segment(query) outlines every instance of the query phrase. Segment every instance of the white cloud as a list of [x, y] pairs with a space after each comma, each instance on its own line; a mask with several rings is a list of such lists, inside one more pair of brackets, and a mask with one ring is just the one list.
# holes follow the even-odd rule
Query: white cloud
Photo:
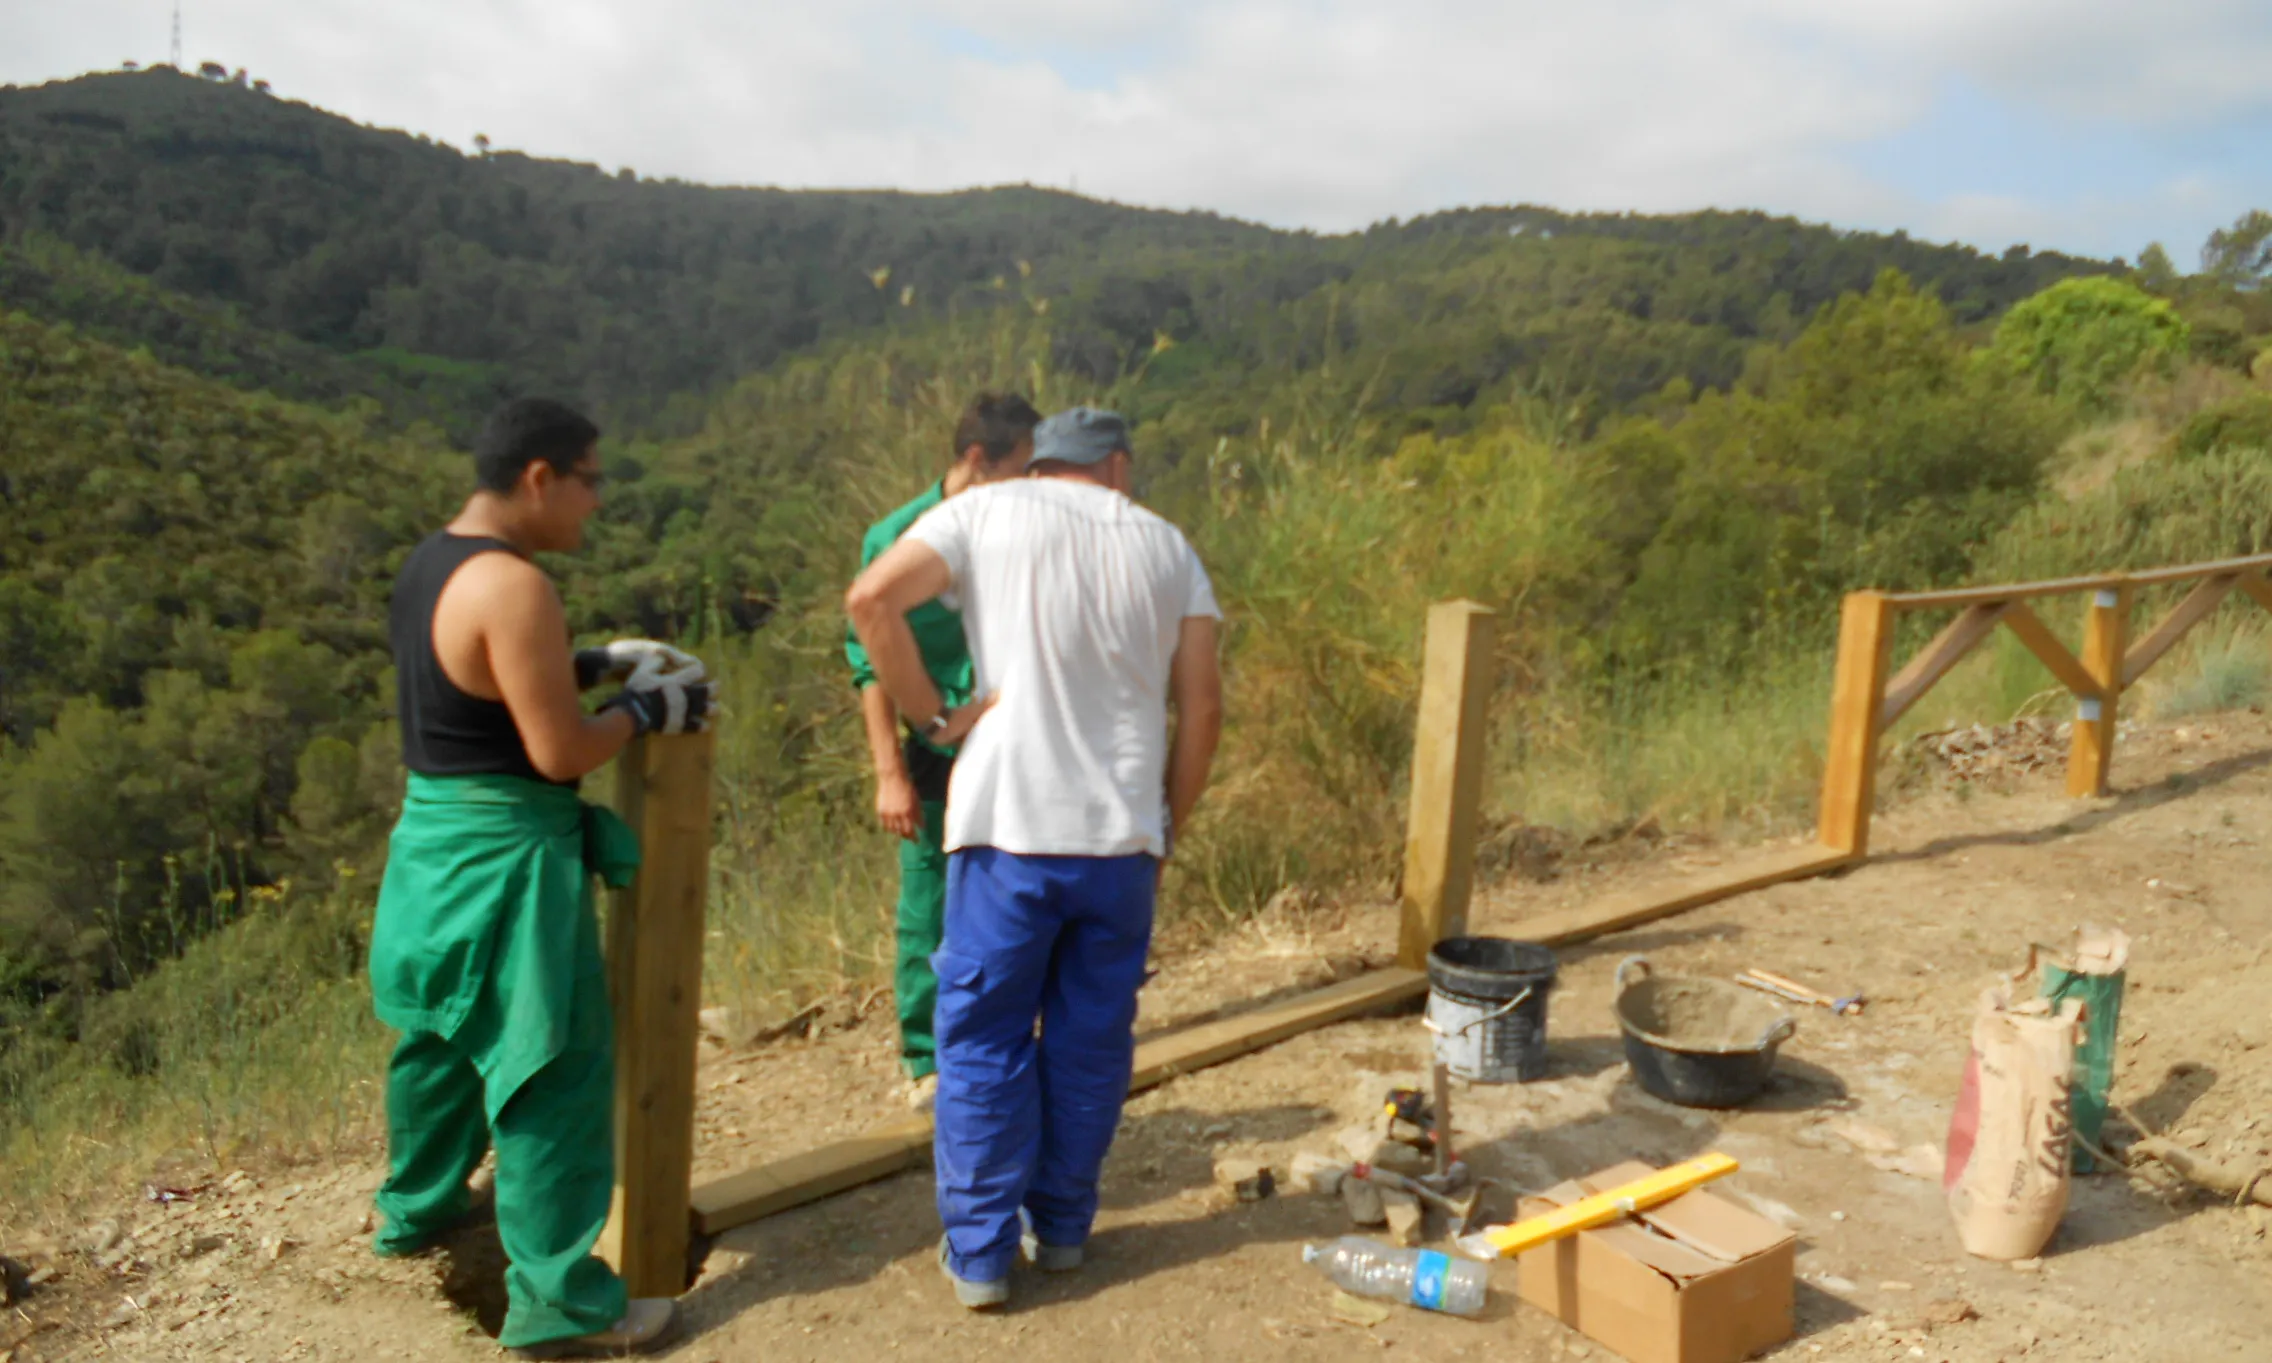
[[[2125, 251], [2154, 204], [2041, 203], [1971, 183], [1940, 197], [1878, 182], [1858, 169], [1851, 150], [1918, 125], [1952, 81], [2047, 116], [2170, 125], [2268, 108], [2272, 5], [2252, 0], [1843, 0], [1402, 0], [1185, 0], [1150, 7], [1117, 0], [836, 0], [829, 6], [729, 0], [396, 0], [384, 6], [285, 0], [195, 0], [185, 56], [250, 67], [285, 93], [375, 124], [421, 130], [463, 146], [481, 131], [501, 146], [719, 183], [938, 188], [1027, 180], [1153, 205], [1212, 208], [1279, 224], [1342, 229], [1465, 203], [1530, 201], [1574, 208], [1661, 210], [1751, 205], [1849, 224], [1958, 232], [1995, 246], [2023, 225], [2036, 244]], [[169, 0], [0, 0], [0, 79], [33, 80], [163, 52]], [[2272, 199], [2264, 173], [2228, 192]]]

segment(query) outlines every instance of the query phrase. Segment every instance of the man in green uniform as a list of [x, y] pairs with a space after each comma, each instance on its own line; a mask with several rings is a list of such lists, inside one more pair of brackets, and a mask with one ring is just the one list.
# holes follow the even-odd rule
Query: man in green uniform
[[[942, 845], [946, 792], [953, 759], [949, 750], [910, 728], [902, 739], [899, 714], [880, 684], [864, 648], [848, 625], [845, 650], [861, 700], [862, 713], [877, 784], [876, 810], [882, 826], [899, 837], [900, 889], [896, 909], [895, 992], [903, 1063], [910, 1078], [910, 1105], [927, 1110], [935, 1087], [935, 1046], [932, 1020], [938, 989], [929, 956], [941, 946], [948, 863]], [[940, 481], [869, 528], [862, 541], [862, 569], [897, 542], [905, 530], [931, 508], [973, 486], [1021, 475], [1030, 458], [1040, 414], [1021, 396], [986, 393], [974, 398], [958, 421], [953, 440], [954, 462]], [[958, 610], [931, 600], [906, 615], [927, 672], [950, 708], [971, 700], [972, 666]]]
[[[378, 1194], [380, 1255], [410, 1255], [435, 1243], [471, 1213], [468, 1180], [492, 1145], [496, 1153], [495, 1216], [509, 1264], [503, 1344], [535, 1358], [639, 1352], [665, 1339], [676, 1312], [670, 1299], [627, 1300], [624, 1282], [591, 1252], [608, 1216], [613, 1180], [613, 1031], [599, 947], [592, 875], [625, 885], [639, 862], [635, 836], [607, 810], [581, 803], [574, 784], [641, 734], [699, 729], [709, 702], [699, 662], [657, 643], [629, 640], [572, 655], [561, 600], [530, 554], [574, 550], [598, 501], [597, 427], [561, 404], [531, 399], [510, 403], [491, 418], [475, 447], [478, 488], [455, 520], [411, 551], [398, 576], [389, 616], [407, 785], [374, 920], [368, 964], [379, 1018], [403, 1033], [386, 1080], [390, 1171]], [[594, 713], [584, 712], [577, 693], [612, 675], [628, 684]]]

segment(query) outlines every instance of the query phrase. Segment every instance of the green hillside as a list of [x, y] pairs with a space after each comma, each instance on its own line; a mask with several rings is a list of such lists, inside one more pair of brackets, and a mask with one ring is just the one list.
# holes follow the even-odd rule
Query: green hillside
[[[1337, 237], [1278, 232], [1209, 215], [1138, 210], [1025, 187], [937, 195], [709, 188], [498, 151], [474, 156], [232, 85], [155, 69], [0, 92], [0, 242], [54, 240], [144, 277], [174, 303], [39, 283], [40, 267], [0, 272], [0, 300], [122, 340], [176, 336], [165, 357], [233, 380], [280, 368], [246, 364], [244, 328], [329, 349], [356, 361], [288, 391], [319, 400], [354, 382], [395, 409], [407, 390], [463, 430], [496, 392], [541, 390], [576, 397], [619, 421], [681, 431], [699, 423], [700, 395], [813, 343], [978, 308], [1032, 309], [1052, 318], [1058, 363], [1101, 384], [1148, 362], [1164, 340], [1186, 347], [1157, 377], [1220, 391], [1342, 360], [1373, 408], [1450, 421], [1495, 392], [1544, 383], [1622, 405], [1676, 377], [1703, 388], [1733, 381], [1752, 342], [1788, 339], [1819, 307], [1891, 266], [1939, 292], [1961, 322], [1981, 321], [2063, 275], [2105, 266], [2021, 249], [2001, 256], [1748, 214], [1572, 215], [1531, 207], [1450, 212]], [[220, 338], [182, 338], [187, 311], [225, 306]], [[1238, 424], [1228, 404], [1203, 425]]]

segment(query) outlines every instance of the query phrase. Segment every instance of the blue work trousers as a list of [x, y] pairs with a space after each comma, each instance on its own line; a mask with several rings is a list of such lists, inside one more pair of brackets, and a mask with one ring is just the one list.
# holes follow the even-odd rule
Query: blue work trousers
[[943, 946], [932, 958], [940, 984], [935, 1019], [939, 1079], [935, 1102], [935, 1160], [938, 1202], [954, 1273], [968, 1281], [995, 1281], [1007, 1276], [1017, 1252], [1021, 1206], [1043, 1244], [1069, 1246], [1085, 1243], [1096, 1215], [1100, 1170], [1117, 1128], [1131, 1075], [1137, 993], [1144, 979], [1157, 881], [1157, 861], [1148, 854], [1104, 857], [1018, 855], [984, 847], [959, 850], [949, 857]]

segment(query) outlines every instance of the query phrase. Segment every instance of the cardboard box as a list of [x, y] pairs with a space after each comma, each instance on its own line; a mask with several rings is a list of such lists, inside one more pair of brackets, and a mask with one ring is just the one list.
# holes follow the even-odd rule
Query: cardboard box
[[[1518, 1255], [1518, 1295], [1634, 1363], [1736, 1363], [1789, 1338], [1793, 1331], [1795, 1234], [1701, 1188], [1617, 1223], [1579, 1233]], [[1627, 1162], [1523, 1200], [1520, 1216], [1540, 1214], [1654, 1173], [1649, 1165]]]

